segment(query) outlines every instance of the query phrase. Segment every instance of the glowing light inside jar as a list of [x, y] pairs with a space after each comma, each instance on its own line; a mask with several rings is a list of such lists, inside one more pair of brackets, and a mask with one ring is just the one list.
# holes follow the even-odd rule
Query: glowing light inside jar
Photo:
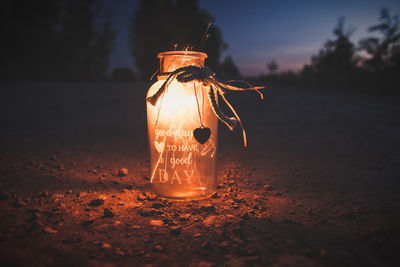
[[[160, 97], [155, 106], [147, 102], [148, 131], [151, 161], [150, 163], [151, 173], [150, 181], [153, 185], [155, 190], [162, 196], [174, 198], [189, 198], [198, 197], [210, 194], [215, 191], [216, 186], [215, 167], [217, 140], [217, 119], [212, 111], [207, 98], [207, 88], [197, 82], [181, 83], [173, 79], [164, 95]], [[174, 55], [165, 58], [161, 61], [177, 68], [187, 65], [198, 65], [199, 60], [198, 56]], [[201, 126], [200, 120], [207, 127], [211, 128], [211, 138], [203, 145], [196, 141], [193, 136], [193, 130]], [[159, 80], [149, 89], [148, 96], [152, 95], [161, 87], [165, 80]]]

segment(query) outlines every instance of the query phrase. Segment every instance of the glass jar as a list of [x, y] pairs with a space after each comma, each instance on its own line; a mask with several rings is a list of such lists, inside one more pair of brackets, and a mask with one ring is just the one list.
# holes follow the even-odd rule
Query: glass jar
[[[156, 193], [163, 197], [180, 199], [195, 198], [211, 195], [216, 189], [216, 155], [217, 151], [218, 121], [211, 108], [207, 95], [208, 87], [197, 81], [181, 83], [174, 78], [158, 101], [154, 105], [147, 101], [147, 111], [148, 133], [150, 152], [150, 180]], [[205, 53], [189, 51], [171, 51], [158, 54], [160, 61], [160, 73], [171, 72], [179, 68], [192, 65], [202, 67], [207, 56]], [[203, 144], [199, 143], [193, 136], [193, 131], [199, 128], [203, 130], [207, 128], [211, 130], [210, 138]], [[167, 79], [168, 75], [159, 75], [158, 80], [148, 89], [147, 97], [154, 95]]]

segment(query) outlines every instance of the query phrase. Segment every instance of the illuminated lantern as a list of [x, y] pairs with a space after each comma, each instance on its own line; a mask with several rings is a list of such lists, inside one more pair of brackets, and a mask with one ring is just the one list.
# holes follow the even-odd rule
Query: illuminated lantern
[[175, 79], [168, 80], [168, 74], [182, 67], [191, 66], [204, 67], [204, 62], [207, 57], [205, 53], [190, 51], [171, 51], [158, 54], [160, 61], [160, 71], [162, 75], [158, 75], [158, 81], [151, 86], [147, 94], [148, 98], [156, 94], [160, 87], [167, 83], [165, 90], [154, 103], [147, 102], [148, 133], [150, 150], [150, 181], [158, 194], [164, 197], [181, 199], [202, 197], [212, 194], [216, 189], [216, 166], [218, 125], [218, 119], [214, 114], [208, 99], [208, 86], [197, 80], [182, 83]]

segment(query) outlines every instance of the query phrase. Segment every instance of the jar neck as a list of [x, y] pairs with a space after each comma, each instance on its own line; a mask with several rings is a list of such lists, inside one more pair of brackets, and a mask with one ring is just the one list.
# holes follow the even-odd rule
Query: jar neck
[[171, 72], [179, 68], [187, 66], [193, 66], [204, 67], [204, 63], [206, 58], [207, 58], [207, 54], [201, 52], [187, 51], [170, 51], [157, 54], [160, 59], [160, 73]]

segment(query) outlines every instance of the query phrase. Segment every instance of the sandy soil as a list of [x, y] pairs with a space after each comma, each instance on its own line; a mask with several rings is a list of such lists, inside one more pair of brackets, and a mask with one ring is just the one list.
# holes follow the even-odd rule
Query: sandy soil
[[[400, 231], [400, 124], [398, 99], [337, 92], [327, 92], [272, 86], [265, 90], [265, 101], [260, 102], [255, 94], [247, 94], [243, 97], [232, 96], [232, 101], [241, 115], [248, 133], [248, 148], [242, 148], [240, 130], [232, 134], [221, 126], [218, 162], [219, 185], [216, 194], [209, 198], [195, 201], [171, 201], [159, 198], [151, 192], [148, 179], [148, 160], [144, 97], [148, 87], [147, 83], [129, 84], [87, 84], [1, 85], [0, 112], [0, 263], [5, 266], [250, 266], [394, 266], [399, 264]], [[123, 177], [117, 175], [120, 168], [128, 168], [128, 175]]]

